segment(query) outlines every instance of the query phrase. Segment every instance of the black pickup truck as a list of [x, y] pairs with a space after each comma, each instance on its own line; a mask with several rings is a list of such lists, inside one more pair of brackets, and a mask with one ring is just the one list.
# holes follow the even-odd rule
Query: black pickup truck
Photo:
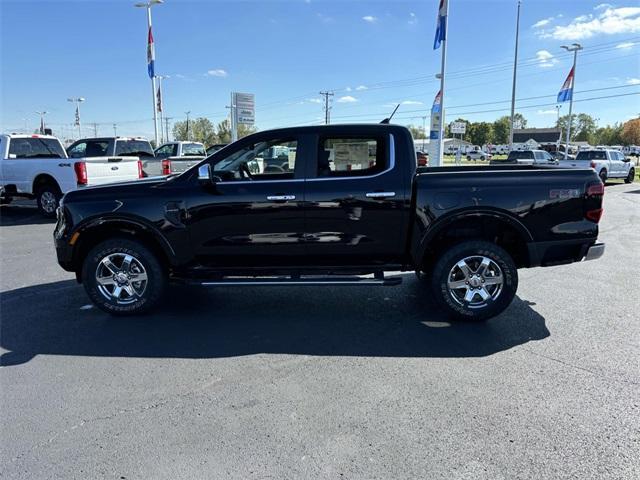
[[[385, 124], [300, 127], [259, 132], [227, 146], [180, 175], [68, 192], [62, 201], [54, 234], [59, 265], [75, 274], [96, 306], [112, 314], [132, 314], [149, 310], [161, 300], [168, 281], [187, 282], [207, 286], [248, 285], [397, 285], [402, 278], [384, 276], [389, 271], [416, 271], [439, 303], [454, 316], [480, 321], [498, 314], [510, 304], [518, 288], [518, 268], [555, 265], [600, 257], [605, 245], [596, 242], [605, 188], [594, 171], [526, 166], [500, 166], [417, 168], [412, 136], [405, 127]], [[276, 149], [282, 159], [280, 169], [265, 168], [265, 158]]]

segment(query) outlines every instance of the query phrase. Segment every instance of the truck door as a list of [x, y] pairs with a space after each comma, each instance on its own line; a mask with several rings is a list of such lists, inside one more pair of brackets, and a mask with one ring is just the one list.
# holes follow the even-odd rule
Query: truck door
[[364, 265], [400, 262], [405, 246], [408, 216], [404, 175], [410, 176], [409, 166], [397, 165], [394, 138], [392, 134], [365, 133], [361, 135], [341, 135], [321, 134], [318, 138], [314, 165], [307, 171], [306, 192], [306, 236], [308, 247], [308, 257], [313, 264], [326, 265]]
[[[214, 266], [269, 266], [299, 263], [305, 254], [304, 235], [304, 159], [309, 156], [307, 135], [284, 135], [276, 131], [241, 140], [233, 147], [211, 157], [212, 173], [218, 178], [215, 185], [200, 185], [192, 189], [187, 198], [187, 225], [196, 257], [203, 263]], [[275, 147], [281, 151], [283, 162], [278, 169], [265, 169], [264, 156]]]

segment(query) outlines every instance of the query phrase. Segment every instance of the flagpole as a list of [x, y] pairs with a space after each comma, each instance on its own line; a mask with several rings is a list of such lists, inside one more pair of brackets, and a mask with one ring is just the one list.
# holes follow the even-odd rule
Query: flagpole
[[513, 72], [512, 94], [511, 103], [510, 129], [509, 140], [509, 147], [511, 151], [513, 148], [514, 121], [515, 111], [516, 82], [517, 74], [518, 49], [519, 39], [519, 25], [520, 15], [521, 1], [519, 0], [517, 7], [517, 16], [516, 31], [515, 50]]
[[444, 21], [444, 37], [442, 40], [442, 52], [440, 78], [440, 89], [441, 95], [440, 102], [440, 111], [439, 134], [438, 150], [436, 162], [436, 166], [442, 166], [443, 164], [444, 137], [445, 97], [445, 81], [446, 59], [447, 40], [448, 26], [449, 6], [448, 0], [444, 0], [447, 1], [446, 13]]
[[158, 91], [157, 96], [158, 96], [156, 104], [156, 109], [158, 110], [160, 118], [159, 117], [160, 127], [160, 136], [161, 142], [165, 142], [162, 127], [163, 123], [163, 119], [164, 101], [162, 87], [162, 80], [167, 77], [159, 75], [157, 76], [158, 82]]
[[572, 116], [573, 95], [574, 91], [576, 74], [577, 52], [583, 48], [580, 44], [574, 42], [571, 47], [565, 46], [560, 47], [568, 51], [573, 51], [574, 53], [572, 72], [571, 93], [570, 98], [568, 120], [566, 139], [565, 152], [565, 160], [568, 160], [568, 155], [570, 139], [571, 132]]

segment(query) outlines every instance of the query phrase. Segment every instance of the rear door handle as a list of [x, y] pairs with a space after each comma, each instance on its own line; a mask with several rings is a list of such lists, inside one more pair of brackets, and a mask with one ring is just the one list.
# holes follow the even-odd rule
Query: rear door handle
[[271, 196], [267, 196], [267, 200], [272, 201], [284, 201], [295, 200], [297, 196], [293, 195], [269, 195]]
[[394, 192], [368, 192], [367, 194], [366, 192], [366, 197], [371, 198], [390, 198], [395, 196], [397, 194]]

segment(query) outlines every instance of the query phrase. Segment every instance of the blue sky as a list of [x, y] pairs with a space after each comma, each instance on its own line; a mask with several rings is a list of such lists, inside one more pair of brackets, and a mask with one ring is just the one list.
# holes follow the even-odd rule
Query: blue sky
[[[321, 122], [323, 114], [319, 90], [335, 90], [332, 122], [380, 121], [395, 103], [402, 103], [396, 122], [420, 124], [437, 91], [440, 51], [432, 50], [438, 0], [418, 1], [206, 1], [168, 0], [153, 9], [157, 73], [171, 76], [164, 82], [165, 110], [175, 120], [183, 120], [187, 110], [216, 122], [225, 118], [230, 91], [255, 92], [257, 127], [264, 128]], [[83, 96], [82, 124], [97, 122], [99, 135], [113, 134], [112, 123], [118, 123], [118, 134], [152, 136], [151, 88], [146, 69], [146, 21], [144, 9], [134, 8], [133, 1], [34, 2], [0, 0], [0, 32], [1, 80], [0, 131], [34, 130], [39, 123], [35, 110], [48, 110], [47, 123], [63, 136], [71, 134], [75, 107], [65, 100], [71, 96]], [[554, 99], [572, 63], [559, 45], [580, 41], [585, 48], [578, 60], [576, 91], [576, 100], [640, 92], [640, 6], [635, 0], [612, 4], [585, 0], [523, 0], [521, 18], [520, 59], [516, 108], [527, 117], [530, 126], [550, 126], [555, 120]], [[450, 0], [448, 60], [447, 121], [461, 116], [473, 121], [492, 120], [509, 112], [516, 0]], [[603, 124], [627, 120], [640, 114], [640, 94], [575, 103], [573, 111], [590, 113]]]

